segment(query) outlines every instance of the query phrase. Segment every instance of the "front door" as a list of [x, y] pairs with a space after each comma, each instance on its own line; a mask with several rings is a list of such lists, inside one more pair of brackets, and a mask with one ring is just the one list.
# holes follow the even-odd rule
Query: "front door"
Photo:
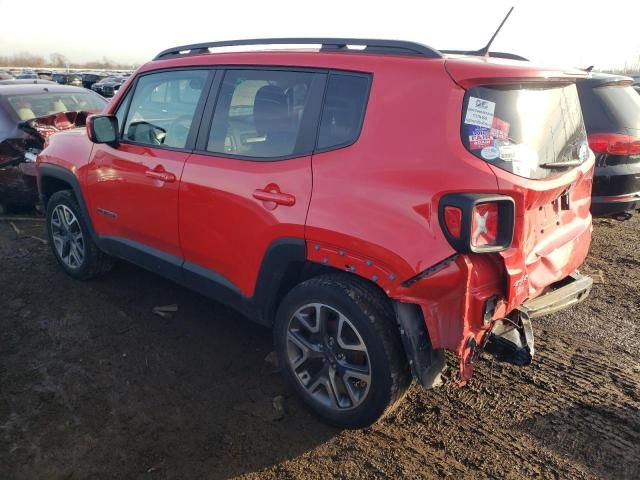
[[194, 274], [232, 289], [246, 297], [253, 296], [257, 276], [267, 249], [277, 240], [295, 238], [302, 241], [312, 188], [311, 160], [325, 79], [324, 73], [278, 69], [228, 69], [218, 80], [217, 101], [214, 109], [206, 107], [210, 114], [204, 118], [194, 154], [188, 158], [184, 168], [180, 190], [179, 224], [184, 260], [185, 279]]
[[181, 260], [178, 226], [178, 199], [179, 185], [184, 165], [193, 147], [196, 127], [204, 105], [205, 91], [210, 72], [206, 70], [182, 70], [144, 74], [139, 77], [114, 112], [120, 121], [121, 139], [118, 145], [95, 145], [92, 152], [87, 179], [89, 202], [96, 232], [112, 241], [124, 243], [131, 247], [145, 250], [154, 255], [164, 253]]

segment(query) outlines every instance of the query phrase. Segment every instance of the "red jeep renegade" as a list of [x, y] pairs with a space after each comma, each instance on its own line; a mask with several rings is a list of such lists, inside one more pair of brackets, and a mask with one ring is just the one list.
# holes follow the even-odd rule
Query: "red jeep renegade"
[[[235, 308], [257, 322], [274, 327], [275, 345], [283, 373], [303, 401], [324, 420], [345, 427], [368, 426], [393, 408], [413, 379], [428, 388], [439, 384], [447, 349], [458, 356], [460, 385], [467, 382], [482, 351], [519, 366], [530, 363], [534, 352], [531, 319], [582, 301], [589, 294], [591, 279], [576, 273], [587, 254], [591, 236], [590, 198], [594, 160], [588, 146], [575, 82], [584, 72], [540, 69], [529, 63], [486, 56], [445, 54], [414, 42], [343, 39], [270, 39], [188, 45], [165, 50], [128, 80], [102, 115], [89, 117], [85, 129], [54, 134], [38, 159], [39, 184], [53, 253], [66, 273], [83, 280], [107, 270], [115, 257], [127, 260]], [[223, 53], [216, 47], [317, 44], [321, 48]]]

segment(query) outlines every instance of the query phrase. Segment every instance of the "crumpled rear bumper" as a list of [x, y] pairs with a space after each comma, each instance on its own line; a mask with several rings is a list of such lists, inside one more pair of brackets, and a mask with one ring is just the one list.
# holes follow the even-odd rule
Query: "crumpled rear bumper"
[[[523, 358], [518, 348], [525, 348], [529, 343], [530, 355], [534, 355], [530, 319], [553, 313], [572, 306], [582, 301], [588, 296], [593, 282], [591, 278], [575, 273], [544, 289], [540, 295], [511, 308], [506, 297], [508, 276], [500, 255], [473, 254], [454, 256], [441, 263], [438, 268], [431, 268], [429, 274], [411, 283], [405, 283], [393, 298], [403, 303], [412, 303], [419, 306], [426, 326], [431, 349], [455, 351], [459, 359], [459, 382], [462, 386], [471, 378], [476, 360], [491, 340], [502, 335], [502, 343], [507, 346], [512, 339], [505, 335], [499, 324], [519, 324], [522, 339], [514, 347], [514, 358]], [[518, 365], [526, 364], [519, 360]]]

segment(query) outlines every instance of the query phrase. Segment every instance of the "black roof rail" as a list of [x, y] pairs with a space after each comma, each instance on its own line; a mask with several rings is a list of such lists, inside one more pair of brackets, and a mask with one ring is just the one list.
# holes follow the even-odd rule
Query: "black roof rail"
[[[428, 58], [442, 58], [441, 53], [437, 50], [422, 44], [407, 41], [372, 39], [340, 38], [269, 38], [265, 39], [249, 39], [211, 42], [179, 46], [164, 50], [154, 57], [154, 60], [176, 56], [209, 53], [209, 48], [241, 46], [279, 45], [321, 45], [321, 51], [340, 51], [418, 56]], [[350, 45], [364, 46], [364, 49], [350, 49]]]
[[440, 50], [441, 53], [446, 54], [466, 55], [471, 56], [486, 56], [495, 58], [499, 58], [524, 61], [529, 61], [528, 59], [519, 55], [506, 52], [496, 52], [492, 51], [485, 54], [480, 51], [449, 50]]

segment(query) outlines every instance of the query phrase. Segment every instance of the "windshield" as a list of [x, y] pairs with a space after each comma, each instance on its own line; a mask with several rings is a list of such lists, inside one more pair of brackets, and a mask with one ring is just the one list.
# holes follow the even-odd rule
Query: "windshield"
[[86, 93], [82, 92], [72, 93], [57, 93], [21, 95], [11, 96], [7, 98], [9, 104], [18, 118], [23, 121], [54, 114], [61, 112], [77, 111], [100, 112], [108, 102], [96, 94], [87, 91]]
[[491, 164], [520, 176], [533, 179], [541, 179], [575, 167], [588, 158], [589, 152], [579, 99], [575, 84], [557, 86], [535, 85], [486, 86], [473, 88], [466, 94], [462, 122], [462, 140], [466, 148], [476, 156]]

